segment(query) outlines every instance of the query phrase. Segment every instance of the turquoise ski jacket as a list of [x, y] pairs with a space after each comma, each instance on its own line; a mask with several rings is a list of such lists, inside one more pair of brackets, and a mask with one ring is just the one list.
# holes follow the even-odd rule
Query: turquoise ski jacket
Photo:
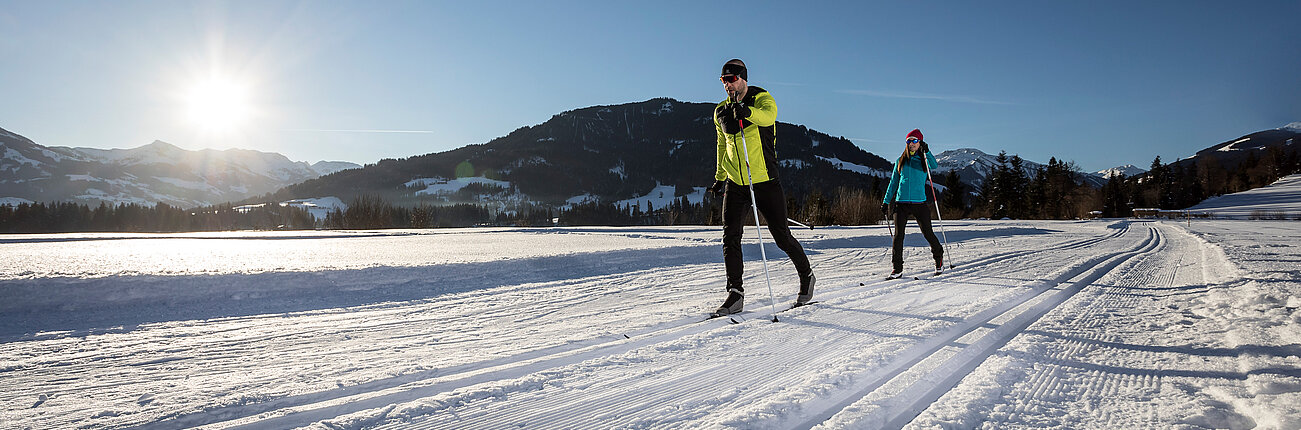
[[915, 153], [906, 157], [902, 157], [894, 166], [892, 177], [883, 200], [884, 205], [897, 202], [908, 203], [925, 203], [928, 199], [928, 194], [926, 189], [927, 167], [933, 172], [938, 166], [934, 156], [926, 151], [923, 156]]

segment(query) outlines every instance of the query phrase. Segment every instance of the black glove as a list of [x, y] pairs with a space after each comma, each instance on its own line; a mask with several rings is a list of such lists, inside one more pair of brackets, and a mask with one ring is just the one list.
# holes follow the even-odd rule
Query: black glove
[[919, 151], [923, 153], [929, 153], [930, 151], [928, 146], [926, 142], [922, 141], [919, 147]]
[[715, 181], [715, 183], [708, 188], [707, 191], [716, 196], [721, 196], [725, 192], [726, 186], [726, 181]]
[[730, 103], [726, 105], [720, 105], [716, 110], [715, 114], [719, 122], [723, 128], [725, 134], [736, 134], [740, 132], [741, 128], [735, 116], [735, 109], [731, 106], [737, 103]]
[[735, 102], [731, 104], [733, 121], [740, 119], [744, 119], [750, 117], [750, 108], [746, 106], [743, 103]]
[[887, 215], [887, 216], [892, 212], [891, 209], [892, 209], [891, 204], [887, 203], [882, 203], [881, 208], [882, 213]]

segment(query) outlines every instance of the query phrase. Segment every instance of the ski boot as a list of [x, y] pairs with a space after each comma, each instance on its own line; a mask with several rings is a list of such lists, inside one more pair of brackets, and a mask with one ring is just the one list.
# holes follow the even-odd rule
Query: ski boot
[[807, 276], [800, 276], [800, 291], [796, 301], [795, 306], [801, 306], [807, 304], [811, 301], [816, 280], [816, 278], [811, 271]]
[[743, 302], [744, 297], [742, 291], [735, 289], [728, 289], [729, 295], [722, 305], [710, 316], [713, 317], [719, 317], [739, 313], [743, 310]]

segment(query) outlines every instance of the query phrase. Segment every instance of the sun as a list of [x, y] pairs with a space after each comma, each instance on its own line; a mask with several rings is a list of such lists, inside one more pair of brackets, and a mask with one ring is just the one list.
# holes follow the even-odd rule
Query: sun
[[252, 115], [252, 108], [249, 102], [247, 86], [222, 78], [210, 78], [199, 82], [190, 87], [185, 96], [188, 120], [205, 132], [218, 133], [231, 133], [239, 131], [246, 125]]

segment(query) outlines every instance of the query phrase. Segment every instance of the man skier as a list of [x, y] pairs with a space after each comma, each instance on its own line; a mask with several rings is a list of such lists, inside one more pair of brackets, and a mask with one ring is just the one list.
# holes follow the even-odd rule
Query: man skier
[[721, 78], [728, 98], [716, 106], [714, 116], [717, 138], [716, 181], [708, 190], [716, 195], [722, 192], [724, 233], [723, 240], [728, 296], [715, 313], [720, 316], [743, 311], [744, 291], [742, 283], [743, 267], [741, 245], [743, 230], [752, 212], [750, 187], [752, 186], [754, 203], [767, 220], [770, 233], [778, 246], [791, 260], [799, 275], [800, 289], [796, 304], [803, 305], [811, 301], [815, 280], [808, 258], [788, 227], [784, 192], [777, 178], [777, 163], [775, 145], [777, 107], [773, 98], [765, 89], [747, 85], [748, 76], [745, 64], [740, 59], [732, 59], [723, 65]]

